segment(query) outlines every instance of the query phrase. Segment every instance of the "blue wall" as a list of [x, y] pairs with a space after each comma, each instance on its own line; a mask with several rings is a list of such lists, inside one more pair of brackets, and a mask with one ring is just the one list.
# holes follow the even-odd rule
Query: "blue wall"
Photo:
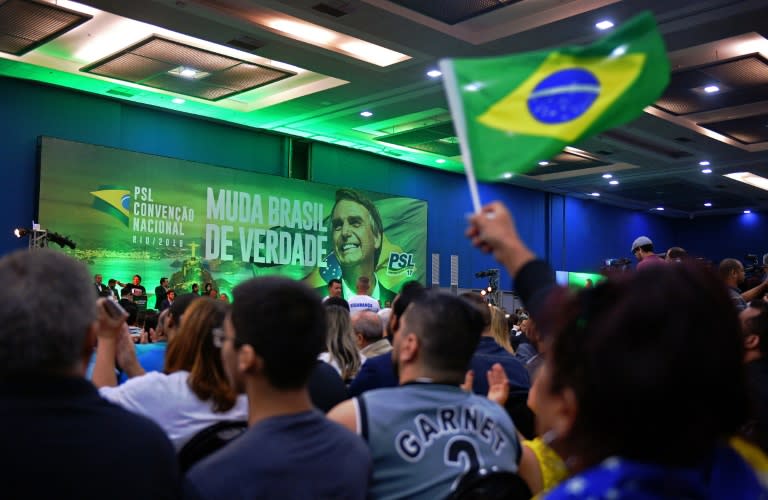
[[699, 217], [692, 220], [675, 221], [675, 229], [682, 246], [691, 254], [708, 258], [716, 263], [727, 257], [737, 258], [743, 261], [746, 254], [755, 254], [761, 257], [764, 253], [768, 252], [768, 214], [762, 213], [753, 213], [724, 216]]
[[[0, 254], [27, 244], [11, 235], [13, 227], [30, 224], [35, 212], [37, 137], [43, 135], [281, 176], [285, 171], [285, 138], [190, 116], [138, 106], [120, 101], [14, 79], [0, 78], [0, 177], [5, 193], [0, 205], [5, 215], [0, 230]], [[768, 251], [765, 235], [768, 224], [761, 215], [674, 220], [646, 213], [610, 207], [591, 200], [582, 200], [504, 185], [480, 185], [480, 197], [485, 202], [497, 199], [509, 205], [515, 215], [520, 233], [535, 252], [549, 260], [557, 270], [597, 271], [604, 258], [630, 257], [629, 246], [634, 238], [642, 234], [650, 236], [660, 251], [674, 244], [686, 247], [692, 252], [712, 259]], [[428, 233], [428, 266], [432, 252], [441, 254], [441, 286], [449, 286], [449, 255], [458, 255], [460, 267], [459, 286], [465, 288], [485, 286], [487, 280], [474, 278], [474, 272], [498, 266], [492, 258], [471, 247], [464, 235], [466, 214], [472, 211], [464, 176], [420, 167], [354, 150], [340, 148], [325, 144], [313, 144], [311, 160], [312, 181], [402, 195], [426, 200], [429, 204]], [[510, 279], [503, 272], [502, 286], [509, 289]]]
[[650, 237], [657, 252], [663, 252], [668, 247], [678, 245], [673, 220], [642, 212], [608, 206], [592, 200], [585, 200], [553, 195], [551, 205], [551, 235], [552, 247], [550, 261], [556, 269], [578, 271], [598, 272], [603, 261], [608, 258], [629, 258], [635, 261], [630, 251], [631, 245], [635, 238], [642, 235]]

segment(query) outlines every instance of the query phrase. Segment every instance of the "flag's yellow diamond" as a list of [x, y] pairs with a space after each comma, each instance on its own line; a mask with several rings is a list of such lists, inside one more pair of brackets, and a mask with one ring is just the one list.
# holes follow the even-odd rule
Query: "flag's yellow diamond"
[[477, 118], [478, 122], [489, 127], [513, 134], [556, 138], [566, 142], [571, 142], [582, 136], [601, 115], [630, 87], [640, 74], [646, 59], [644, 54], [633, 54], [604, 58], [581, 58], [554, 52], [548, 56], [538, 69], [515, 90], [494, 104]]

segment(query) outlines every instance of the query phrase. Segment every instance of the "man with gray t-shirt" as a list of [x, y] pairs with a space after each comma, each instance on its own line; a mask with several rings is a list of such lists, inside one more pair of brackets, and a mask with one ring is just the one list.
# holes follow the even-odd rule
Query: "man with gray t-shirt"
[[502, 407], [486, 398], [463, 391], [460, 387], [483, 328], [483, 322], [479, 312], [464, 299], [439, 293], [430, 292], [409, 305], [394, 335], [392, 358], [399, 375], [399, 387], [372, 390], [340, 404], [328, 414], [329, 418], [360, 434], [367, 442], [373, 458], [374, 467], [370, 494], [373, 499], [425, 499], [444, 498], [456, 489], [463, 477], [475, 475], [479, 470], [516, 472], [521, 453], [514, 425]]

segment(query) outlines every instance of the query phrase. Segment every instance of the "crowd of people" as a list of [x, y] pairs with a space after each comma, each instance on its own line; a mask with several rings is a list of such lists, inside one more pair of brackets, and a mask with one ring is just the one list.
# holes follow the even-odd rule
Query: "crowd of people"
[[[280, 277], [255, 278], [234, 287], [232, 304], [207, 283], [202, 294], [174, 294], [164, 277], [155, 293], [157, 314], [146, 317], [151, 326], [135, 326], [135, 308], [110, 301], [99, 274], [94, 287], [83, 264], [47, 248], [0, 258], [0, 322], [0, 416], [4, 448], [3, 487], [15, 496], [83, 498], [166, 498], [395, 499], [480, 498], [471, 489], [482, 483], [491, 498], [768, 499], [768, 306], [765, 282], [742, 293], [743, 265], [726, 258], [715, 273], [678, 256], [659, 258], [647, 237], [638, 238], [631, 247], [643, 266], [580, 290], [559, 287], [549, 264], [537, 258], [519, 237], [512, 216], [501, 203], [492, 203], [471, 218], [466, 235], [475, 246], [491, 254], [509, 271], [526, 309], [509, 315], [474, 292], [455, 296], [406, 282], [388, 307], [381, 308], [382, 286], [363, 274], [356, 277], [354, 292], [341, 280], [331, 280], [325, 298], [303, 283]], [[337, 199], [339, 238], [357, 218], [348, 199]], [[133, 341], [131, 326], [163, 349], [146, 351]], [[136, 275], [127, 294], [147, 295]], [[350, 259], [357, 248], [340, 246]], [[52, 284], [42, 291], [41, 279]]]

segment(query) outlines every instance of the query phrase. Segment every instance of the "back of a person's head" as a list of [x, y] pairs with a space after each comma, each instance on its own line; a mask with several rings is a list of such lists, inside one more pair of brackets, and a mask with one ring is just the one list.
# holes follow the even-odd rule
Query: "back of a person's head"
[[427, 291], [422, 284], [416, 281], [409, 281], [404, 284], [392, 305], [392, 315], [399, 317], [402, 315], [413, 300], [424, 295]]
[[496, 343], [503, 347], [507, 352], [515, 352], [510, 342], [510, 332], [505, 311], [498, 307], [493, 305], [489, 307], [491, 314], [491, 332]]
[[130, 300], [126, 299], [122, 299], [118, 302], [124, 309], [128, 315], [126, 319], [127, 325], [132, 326], [136, 326], [138, 315], [138, 307], [135, 303]]
[[756, 313], [749, 318], [742, 322], [743, 330], [743, 335], [756, 335], [759, 339], [758, 349], [763, 357], [768, 356], [768, 304], [763, 300], [758, 299], [750, 302], [748, 308], [749, 312], [755, 311]]
[[575, 394], [578, 412], [566, 445], [590, 465], [614, 455], [640, 461], [689, 466], [707, 454], [718, 440], [737, 430], [746, 416], [747, 398], [742, 367], [742, 345], [736, 313], [720, 281], [711, 273], [689, 264], [678, 265], [642, 270], [629, 277], [616, 278], [575, 295], [561, 289], [554, 291], [549, 307], [551, 314], [543, 317], [540, 326], [542, 335], [551, 344], [548, 352], [551, 377], [550, 391], [557, 393], [569, 388]]
[[477, 308], [462, 298], [436, 291], [427, 291], [411, 303], [404, 316], [406, 329], [401, 328], [399, 335], [415, 333], [421, 342], [420, 352], [424, 367], [432, 371], [454, 376], [462, 380], [478, 344], [484, 325], [481, 315]]
[[144, 320], [143, 329], [148, 332], [152, 329], [157, 329], [159, 313], [153, 310], [147, 310]]
[[380, 340], [383, 336], [384, 331], [383, 329], [382, 318], [375, 312], [371, 310], [365, 310], [356, 314], [352, 321], [354, 331], [362, 335], [367, 342], [374, 342]]
[[203, 401], [212, 400], [214, 411], [227, 411], [234, 405], [236, 397], [235, 391], [231, 388], [222, 364], [220, 349], [214, 346], [212, 333], [215, 328], [222, 328], [228, 307], [224, 302], [205, 297], [201, 297], [190, 304], [184, 315], [184, 319], [177, 334], [169, 340], [165, 361], [165, 373], [173, 373], [181, 370], [190, 372], [188, 383], [193, 392]]
[[0, 279], [4, 284], [0, 289], [0, 322], [4, 325], [0, 329], [0, 378], [37, 374], [73, 374], [82, 364], [87, 332], [97, 317], [96, 292], [91, 283], [91, 275], [83, 264], [62, 253], [47, 249], [37, 249], [33, 251], [23, 250], [17, 251], [0, 259]]
[[341, 307], [345, 309], [349, 312], [350, 308], [348, 301], [340, 297], [328, 297], [323, 303], [324, 307], [335, 306]]
[[678, 247], [672, 247], [667, 250], [666, 257], [672, 261], [679, 261], [685, 259], [688, 255], [685, 249]]
[[365, 293], [369, 291], [370, 287], [370, 280], [368, 277], [362, 276], [357, 279], [357, 281], [356, 286], [358, 290], [363, 292]]
[[358, 371], [361, 365], [357, 347], [354, 341], [354, 335], [349, 311], [341, 307], [332, 305], [324, 307], [325, 311], [327, 329], [326, 344], [326, 349], [332, 359], [335, 360], [340, 370], [342, 378], [346, 380], [352, 379]]
[[241, 342], [251, 345], [256, 353], [263, 359], [265, 376], [272, 386], [279, 389], [297, 389], [305, 386], [316, 363], [317, 357], [324, 349], [326, 332], [324, 310], [316, 293], [302, 283], [279, 277], [265, 277], [250, 280], [239, 285], [233, 290], [232, 321], [237, 337]]
[[740, 270], [743, 266], [741, 262], [737, 259], [731, 258], [726, 258], [721, 261], [718, 268], [720, 276], [723, 280], [728, 279], [732, 272]]
[[490, 328], [492, 319], [491, 310], [488, 303], [479, 293], [473, 292], [462, 293], [460, 297], [468, 302], [478, 309], [478, 311], [481, 315], [484, 324], [484, 328]]
[[182, 294], [176, 297], [171, 305], [170, 305], [168, 314], [173, 318], [174, 324], [178, 326], [181, 322], [182, 317], [185, 313], [187, 309], [191, 304], [194, 301], [201, 298], [199, 295], [191, 293], [185, 293], [187, 294]]

